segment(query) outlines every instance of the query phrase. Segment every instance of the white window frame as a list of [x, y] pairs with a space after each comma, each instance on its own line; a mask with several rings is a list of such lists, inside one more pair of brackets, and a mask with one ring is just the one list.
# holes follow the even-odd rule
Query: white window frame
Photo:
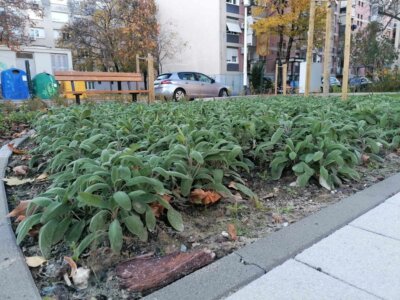
[[29, 36], [34, 39], [42, 39], [46, 38], [46, 36], [44, 28], [30, 28], [29, 31]]
[[239, 64], [239, 48], [233, 48], [229, 47], [227, 48], [226, 49], [226, 62], [232, 64]]
[[68, 0], [50, 0], [51, 5], [52, 4], [59, 5], [63, 5], [67, 6], [68, 4]]
[[[69, 15], [68, 13], [58, 12], [52, 11], [51, 14], [51, 18], [53, 22], [66, 23], [70, 22], [69, 21]], [[61, 19], [61, 16], [65, 16], [63, 17]]]
[[226, 3], [239, 6], [239, 0], [226, 0]]

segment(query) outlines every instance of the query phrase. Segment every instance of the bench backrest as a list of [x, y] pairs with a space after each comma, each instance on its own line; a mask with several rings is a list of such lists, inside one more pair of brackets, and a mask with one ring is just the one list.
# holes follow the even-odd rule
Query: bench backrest
[[90, 72], [68, 71], [64, 72], [60, 71], [56, 71], [54, 74], [57, 81], [87, 81], [100, 82], [104, 81], [127, 82], [142, 82], [143, 80], [141, 73], [130, 73], [108, 72]]

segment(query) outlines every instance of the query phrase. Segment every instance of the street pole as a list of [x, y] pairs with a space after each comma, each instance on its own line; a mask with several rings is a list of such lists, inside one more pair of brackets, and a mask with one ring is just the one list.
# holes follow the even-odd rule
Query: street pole
[[249, 0], [245, 0], [244, 3], [244, 10], [245, 8], [244, 17], [244, 49], [243, 68], [243, 81], [244, 95], [248, 94], [247, 93], [247, 87], [248, 77], [247, 73], [248, 65], [247, 59], [248, 59], [248, 32], [248, 6], [250, 6], [250, 2]]
[[311, 75], [312, 60], [314, 37], [315, 16], [316, 6], [315, 0], [311, 0], [310, 5], [310, 14], [309, 21], [308, 40], [307, 50], [306, 63], [306, 75], [305, 92], [305, 96], [309, 96], [310, 93]]
[[351, 24], [352, 4], [352, 0], [347, 0], [346, 17], [345, 37], [344, 58], [343, 74], [342, 85], [342, 100], [345, 101], [348, 99], [348, 87], [349, 73], [350, 57], [351, 35]]
[[334, 3], [328, 0], [327, 5], [326, 27], [326, 37], [325, 41], [324, 58], [324, 75], [323, 92], [323, 96], [326, 96], [325, 97], [329, 95], [330, 83], [330, 75], [331, 57], [332, 35], [332, 15], [333, 11]]

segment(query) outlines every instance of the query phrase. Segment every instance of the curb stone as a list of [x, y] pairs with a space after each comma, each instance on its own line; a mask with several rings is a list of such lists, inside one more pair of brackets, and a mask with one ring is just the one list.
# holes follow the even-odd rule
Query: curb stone
[[[385, 201], [392, 196], [400, 191], [400, 172], [381, 182], [325, 208], [320, 211], [276, 232], [270, 234], [266, 237], [246, 246], [206, 267], [195, 272], [145, 297], [146, 300], [160, 300], [179, 299], [202, 300], [220, 299], [232, 293], [281, 264], [332, 233]], [[235, 257], [240, 259], [235, 262]]]
[[[39, 292], [34, 282], [30, 272], [25, 262], [25, 258], [16, 242], [15, 235], [12, 229], [10, 220], [6, 216], [8, 213], [8, 204], [3, 180], [8, 162], [9, 157], [12, 155], [12, 151], [8, 149], [7, 144], [0, 149], [0, 299], [4, 300], [8, 299], [13, 300], [37, 300], [41, 299]], [[30, 131], [26, 136], [13, 140], [12, 142], [16, 147], [23, 143], [26, 139], [32, 135], [34, 131]]]

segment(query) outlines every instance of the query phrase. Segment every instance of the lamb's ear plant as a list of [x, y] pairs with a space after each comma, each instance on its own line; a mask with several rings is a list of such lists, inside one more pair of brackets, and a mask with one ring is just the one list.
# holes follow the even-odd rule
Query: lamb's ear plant
[[[77, 258], [90, 248], [99, 245], [110, 246], [116, 254], [122, 249], [125, 236], [134, 236], [139, 242], [148, 240], [160, 222], [166, 222], [177, 231], [184, 230], [183, 219], [178, 210], [189, 203], [191, 192], [195, 189], [211, 190], [229, 198], [234, 190], [261, 207], [258, 197], [249, 187], [249, 175], [259, 172], [265, 177], [278, 180], [285, 174], [295, 174], [299, 187], [304, 187], [312, 181], [327, 189], [332, 189], [347, 181], [361, 179], [355, 167], [367, 158], [379, 164], [386, 151], [399, 149], [400, 143], [400, 101], [380, 96], [379, 100], [369, 97], [353, 99], [345, 103], [339, 99], [295, 98], [274, 98], [249, 100], [157, 104], [153, 105], [110, 103], [49, 109], [48, 114], [40, 116], [35, 122], [37, 148], [32, 151], [31, 167], [50, 173], [51, 186], [31, 202], [26, 218], [17, 228], [17, 240], [20, 244], [32, 228], [39, 228], [39, 246], [46, 257], [50, 256], [55, 244], [64, 243], [72, 248], [73, 256]], [[157, 219], [153, 211], [156, 206], [164, 208], [165, 218]]]

